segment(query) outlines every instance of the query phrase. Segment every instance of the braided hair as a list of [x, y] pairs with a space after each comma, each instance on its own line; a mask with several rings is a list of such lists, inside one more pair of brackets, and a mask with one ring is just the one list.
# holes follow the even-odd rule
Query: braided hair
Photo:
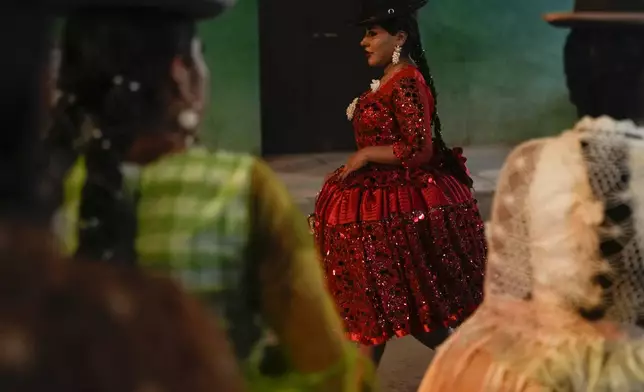
[[[84, 155], [87, 177], [82, 191], [78, 233], [80, 242], [75, 256], [88, 260], [104, 260], [131, 264], [136, 261], [135, 242], [136, 230], [135, 197], [126, 193], [121, 167], [132, 144], [139, 136], [167, 130], [170, 122], [175, 120], [169, 112], [169, 108], [179, 94], [178, 87], [170, 75], [172, 61], [179, 56], [189, 68], [193, 65], [191, 46], [197, 30], [194, 21], [176, 15], [159, 12], [129, 10], [97, 13], [80, 14], [70, 17], [63, 31], [61, 64], [58, 85], [63, 94], [55, 111], [55, 119], [48, 137], [48, 144], [60, 153], [56, 156], [69, 164], [79, 154]], [[88, 121], [93, 127], [83, 127]], [[73, 145], [82, 147], [75, 151]]]
[[453, 150], [448, 147], [443, 138], [441, 121], [438, 112], [438, 95], [434, 80], [422, 44], [417, 16], [416, 13], [406, 16], [389, 19], [380, 23], [379, 26], [392, 35], [402, 31], [407, 32], [407, 39], [403, 45], [401, 54], [410, 57], [415, 63], [430, 89], [434, 100], [435, 108], [434, 114], [431, 120], [431, 124], [435, 133], [434, 142], [443, 156], [448, 169], [453, 173], [458, 180], [470, 187], [473, 185], [473, 181], [460, 164]]
[[644, 47], [642, 43], [644, 36], [644, 29], [636, 27], [597, 27], [575, 28], [568, 35], [564, 51], [564, 65], [571, 102], [577, 107], [579, 117], [608, 115], [618, 120], [630, 119], [638, 121], [644, 120]]

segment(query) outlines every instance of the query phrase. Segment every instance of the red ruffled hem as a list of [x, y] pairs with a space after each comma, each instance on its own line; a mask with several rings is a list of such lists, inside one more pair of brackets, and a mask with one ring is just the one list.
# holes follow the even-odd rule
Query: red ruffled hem
[[457, 326], [473, 313], [482, 300], [484, 273], [487, 250], [483, 223], [474, 200], [460, 204], [432, 208], [425, 212], [418, 211], [405, 214], [394, 214], [385, 219], [333, 225], [325, 224], [323, 220], [313, 222], [317, 244], [322, 254], [328, 287], [345, 322], [347, 336], [352, 340], [368, 345], [381, 344], [393, 337]]
[[[395, 331], [394, 330], [392, 335], [385, 335], [375, 338], [363, 335], [361, 333], [351, 332], [344, 332], [347, 339], [366, 346], [376, 346], [384, 344], [394, 337], [399, 338], [420, 332], [416, 330], [413, 331], [409, 330], [399, 330]], [[457, 328], [461, 323], [472, 315], [478, 307], [478, 303], [477, 305], [459, 314], [452, 315], [455, 322], [451, 323], [445, 323], [445, 325], [439, 328]], [[431, 332], [439, 330], [434, 326], [432, 327], [428, 325], [422, 325], [420, 331], [421, 332]]]
[[472, 191], [453, 176], [433, 168], [420, 168], [413, 170], [407, 170], [398, 166], [387, 166], [380, 165], [368, 167], [351, 175], [344, 180], [339, 180], [339, 172], [328, 179], [323, 186], [316, 200], [315, 213], [323, 224], [329, 226], [358, 222], [377, 221], [398, 214], [409, 214], [416, 211], [426, 211], [442, 206], [456, 205], [473, 201]]

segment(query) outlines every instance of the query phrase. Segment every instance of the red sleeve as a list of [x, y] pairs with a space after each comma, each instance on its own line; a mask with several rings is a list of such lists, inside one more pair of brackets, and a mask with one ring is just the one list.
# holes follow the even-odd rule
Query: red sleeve
[[428, 162], [432, 155], [432, 139], [431, 120], [434, 110], [434, 100], [423, 80], [415, 70], [414, 74], [406, 73], [393, 82], [392, 101], [395, 116], [400, 132], [399, 139], [394, 143], [393, 150], [395, 155], [405, 167], [413, 167]]

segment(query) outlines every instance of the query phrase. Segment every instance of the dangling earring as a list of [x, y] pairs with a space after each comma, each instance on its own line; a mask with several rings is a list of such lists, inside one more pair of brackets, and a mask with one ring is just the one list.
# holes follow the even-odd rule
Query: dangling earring
[[199, 117], [197, 113], [194, 109], [184, 109], [179, 113], [178, 118], [178, 123], [180, 127], [187, 131], [191, 131], [198, 127], [199, 121]]
[[395, 65], [399, 64], [402, 50], [402, 46], [398, 45], [397, 45], [392, 56], [392, 64]]

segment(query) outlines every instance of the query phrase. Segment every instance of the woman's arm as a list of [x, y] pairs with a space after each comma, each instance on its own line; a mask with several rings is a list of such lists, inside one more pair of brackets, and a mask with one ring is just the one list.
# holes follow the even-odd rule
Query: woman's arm
[[[371, 146], [362, 149], [351, 155], [346, 164], [340, 168], [341, 172], [341, 179], [347, 178], [350, 174], [363, 167], [370, 162], [386, 164], [401, 164], [401, 161], [395, 156], [393, 146]], [[328, 176], [325, 181], [329, 178]]]
[[301, 374], [327, 375], [325, 380], [316, 391], [331, 391], [335, 392], [356, 391], [359, 383], [357, 350], [345, 339], [343, 325], [333, 302], [327, 292], [319, 258], [304, 216], [293, 203], [285, 188], [267, 165], [258, 161], [253, 173], [251, 217], [253, 223], [250, 248], [250, 258], [258, 272], [259, 299], [263, 314], [284, 349], [293, 368]]
[[[399, 127], [400, 133], [399, 139], [391, 146], [393, 154], [404, 167], [412, 167], [427, 163], [431, 158], [433, 153], [431, 120], [434, 112], [434, 100], [426, 86], [415, 71], [412, 75], [403, 75], [393, 83], [392, 102], [396, 121]], [[388, 158], [385, 152], [377, 150], [370, 152], [374, 157], [373, 162], [385, 163], [378, 160]]]
[[397, 164], [401, 164], [401, 159], [395, 155], [394, 150], [394, 146], [389, 145], [387, 146], [373, 146], [367, 147], [363, 149], [363, 153], [364, 153], [367, 161], [375, 163], [396, 165]]

